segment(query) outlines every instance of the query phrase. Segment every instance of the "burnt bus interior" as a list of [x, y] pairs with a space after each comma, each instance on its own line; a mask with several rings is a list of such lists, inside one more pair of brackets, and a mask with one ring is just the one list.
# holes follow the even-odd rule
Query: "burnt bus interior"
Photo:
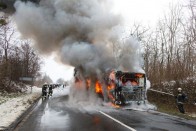
[[[145, 104], [146, 96], [146, 77], [144, 73], [125, 72], [118, 71], [116, 73], [116, 77], [121, 84], [116, 84], [115, 89], [110, 91], [114, 97], [115, 101], [115, 104], [128, 104], [133, 102], [137, 102], [137, 104], [141, 104], [139, 103], [144, 102]], [[120, 86], [122, 87], [118, 87], [118, 86]], [[118, 88], [119, 88], [121, 89], [119, 90]]]

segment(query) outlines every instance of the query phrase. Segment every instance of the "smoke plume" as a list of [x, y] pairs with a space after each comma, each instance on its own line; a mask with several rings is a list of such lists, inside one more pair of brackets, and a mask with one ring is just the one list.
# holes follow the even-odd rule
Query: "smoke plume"
[[55, 53], [59, 58], [62, 63], [76, 67], [82, 67], [84, 77], [96, 77], [97, 79], [101, 79], [101, 75], [107, 71], [105, 70], [113, 68], [130, 71], [136, 71], [141, 69], [140, 62], [140, 58], [138, 54], [139, 48], [139, 43], [135, 42], [132, 38], [122, 41], [120, 37], [123, 36], [119, 33], [122, 26], [122, 16], [113, 14], [110, 0], [41, 0], [38, 5], [30, 2], [23, 3], [25, 2], [17, 1], [15, 4], [16, 11], [14, 15], [14, 18], [18, 29], [21, 33], [23, 38], [32, 39], [34, 43], [35, 48], [38, 49], [41, 54], [48, 55]]

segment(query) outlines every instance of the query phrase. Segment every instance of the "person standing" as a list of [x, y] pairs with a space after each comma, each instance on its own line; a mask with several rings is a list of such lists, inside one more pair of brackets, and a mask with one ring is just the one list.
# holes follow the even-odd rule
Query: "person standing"
[[184, 114], [185, 112], [184, 107], [184, 103], [187, 99], [187, 96], [182, 92], [182, 88], [178, 88], [178, 93], [176, 97], [176, 101], [179, 111]]
[[50, 84], [49, 87], [49, 94], [47, 95], [52, 96], [53, 92], [53, 84]]
[[45, 98], [48, 96], [47, 95], [47, 89], [48, 85], [49, 84], [45, 83], [44, 84], [42, 87], [42, 98], [46, 97]]

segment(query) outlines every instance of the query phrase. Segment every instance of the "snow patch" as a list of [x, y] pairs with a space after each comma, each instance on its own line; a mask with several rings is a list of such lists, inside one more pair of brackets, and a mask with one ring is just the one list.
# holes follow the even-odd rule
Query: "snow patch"
[[1, 120], [0, 125], [0, 130], [2, 130], [7, 127], [13, 122], [26, 110], [34, 103], [36, 99], [40, 97], [41, 93], [41, 88], [38, 88], [34, 86], [31, 90], [31, 87], [29, 86], [27, 87], [27, 91], [26, 93], [21, 95], [14, 98], [7, 98], [3, 100], [7, 101], [1, 104], [0, 105], [0, 116]]

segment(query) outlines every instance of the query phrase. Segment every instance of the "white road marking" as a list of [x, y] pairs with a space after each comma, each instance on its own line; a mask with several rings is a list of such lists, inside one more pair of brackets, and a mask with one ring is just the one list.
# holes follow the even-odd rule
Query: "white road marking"
[[135, 129], [130, 127], [116, 119], [105, 113], [101, 111], [99, 111], [100, 113], [111, 119], [125, 127], [132, 131], [137, 131]]

